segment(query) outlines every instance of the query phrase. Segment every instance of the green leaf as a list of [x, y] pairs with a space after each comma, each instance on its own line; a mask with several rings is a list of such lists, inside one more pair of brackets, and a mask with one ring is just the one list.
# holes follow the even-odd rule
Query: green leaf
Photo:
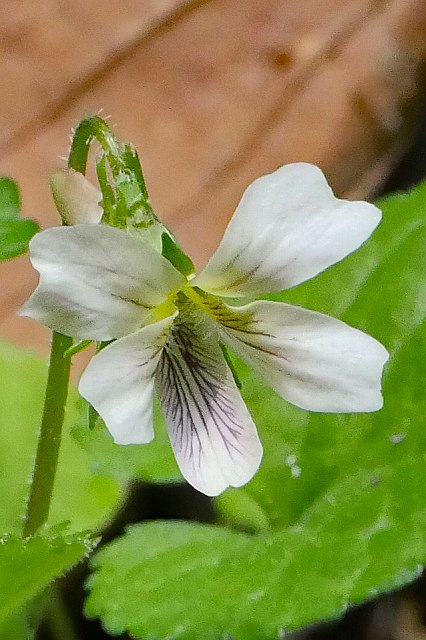
[[163, 232], [161, 237], [162, 241], [162, 255], [179, 271], [184, 275], [188, 276], [194, 273], [195, 269], [194, 265], [191, 260], [183, 251], [180, 247], [168, 233]]
[[220, 527], [178, 523], [151, 523], [131, 528], [124, 537], [106, 547], [96, 556], [86, 611], [92, 616], [100, 616], [111, 633], [127, 630], [137, 638], [219, 639], [228, 633], [237, 638], [277, 638], [279, 633], [340, 614], [347, 606], [403, 584], [417, 576], [426, 558], [426, 488], [423, 471], [426, 459], [425, 336], [425, 220], [426, 184], [409, 194], [395, 196], [381, 202], [385, 218], [376, 233], [358, 252], [305, 285], [274, 297], [339, 317], [379, 338], [392, 353], [384, 375], [385, 409], [374, 414], [342, 415], [309, 414], [286, 403], [264, 385], [243, 364], [238, 366], [244, 396], [253, 414], [265, 451], [260, 471], [245, 488], [215, 502], [225, 523], [259, 533], [250, 536]]
[[81, 447], [92, 461], [93, 468], [103, 476], [110, 477], [121, 483], [136, 477], [144, 481], [157, 482], [176, 482], [182, 480], [169, 443], [168, 437], [157, 408], [155, 413], [156, 419], [156, 437], [151, 443], [144, 445], [132, 445], [120, 446], [115, 443], [100, 419], [97, 420], [92, 430], [87, 429], [87, 425], [78, 422], [72, 429], [73, 438]]
[[[426, 518], [405, 522], [401, 516], [391, 524], [400, 527], [400, 536], [396, 536], [389, 551], [399, 551], [401, 536], [405, 543], [396, 560], [382, 550], [389, 537], [386, 509], [376, 518], [364, 517], [359, 523], [355, 514], [348, 514], [343, 520], [323, 503], [322, 510], [331, 512], [325, 522], [321, 522], [321, 514], [317, 513], [308, 524], [253, 537], [219, 527], [173, 522], [153, 523], [131, 527], [124, 537], [108, 545], [96, 555], [93, 564], [95, 571], [87, 582], [91, 592], [85, 609], [90, 617], [100, 616], [110, 633], [119, 634], [126, 630], [136, 638], [178, 638], [196, 640], [205, 638], [220, 639], [228, 633], [237, 638], [277, 638], [280, 631], [294, 629], [317, 619], [331, 617], [343, 612], [349, 604], [400, 585], [419, 575], [421, 568], [415, 555], [425, 550], [418, 533], [426, 526]], [[359, 494], [366, 488], [361, 486], [353, 501], [354, 507], [363, 506], [363, 496]], [[417, 534], [406, 539], [405, 534], [410, 532], [410, 525], [417, 525]], [[389, 487], [375, 495], [378, 503]], [[377, 553], [376, 562], [385, 564], [374, 567], [371, 562]], [[416, 537], [417, 545], [409, 545]]]
[[20, 206], [20, 200], [18, 188], [14, 182], [7, 178], [0, 178], [0, 260], [6, 260], [22, 254], [27, 250], [29, 241], [39, 229], [37, 224], [34, 220], [20, 218], [19, 214]]
[[19, 609], [13, 614], [0, 623], [0, 640], [33, 640], [35, 632], [35, 630], [31, 615], [24, 606], [24, 609]]
[[5, 625], [16, 624], [16, 615], [29, 600], [40, 593], [51, 581], [63, 574], [65, 570], [78, 562], [89, 552], [93, 549], [93, 542], [80, 535], [62, 537], [58, 536], [46, 537], [38, 536], [25, 540], [13, 535], [6, 535], [1, 538], [0, 549], [0, 588], [2, 595], [0, 603], [0, 634]]
[[[0, 343], [0, 443], [0, 532], [21, 533], [34, 456], [42, 409], [46, 377], [46, 366], [42, 359], [19, 349]], [[51, 524], [70, 520], [70, 531], [77, 531], [97, 528], [111, 516], [123, 494], [123, 484], [95, 469], [88, 455], [70, 434], [70, 428], [79, 424], [87, 431], [87, 421], [81, 411], [81, 402], [72, 391], [67, 408], [57, 476], [49, 520]]]
[[0, 177], [0, 218], [5, 219], [13, 219], [18, 217], [20, 209], [20, 197], [18, 188], [15, 182], [8, 178]]

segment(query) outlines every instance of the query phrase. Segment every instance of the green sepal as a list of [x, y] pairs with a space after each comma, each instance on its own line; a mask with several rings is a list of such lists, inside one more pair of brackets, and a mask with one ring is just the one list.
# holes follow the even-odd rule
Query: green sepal
[[73, 356], [87, 348], [94, 341], [90, 340], [83, 340], [74, 344], [68, 349], [64, 352], [63, 357], [64, 358], [69, 358]]
[[99, 417], [99, 415], [95, 408], [89, 403], [88, 404], [88, 422], [89, 430], [93, 431], [95, 429], [97, 421]]
[[101, 351], [113, 342], [116, 340], [114, 339], [110, 339], [112, 340], [109, 340], [97, 342], [96, 349], [96, 353], [100, 352]]
[[143, 174], [139, 157], [137, 152], [130, 144], [126, 143], [124, 145], [123, 159], [125, 164], [132, 172], [139, 186], [141, 192], [147, 201], [149, 198], [148, 192], [147, 190], [145, 180]]
[[224, 344], [220, 342], [219, 344], [227, 364], [230, 369], [236, 385], [240, 391], [242, 387], [242, 383], [239, 377], [234, 363], [231, 355], [228, 349]]
[[194, 265], [190, 258], [183, 251], [179, 246], [167, 232], [163, 232], [161, 237], [162, 243], [162, 255], [182, 274], [187, 277], [194, 273], [195, 269]]
[[104, 211], [104, 214], [102, 218], [102, 222], [112, 225], [115, 219], [115, 198], [113, 190], [108, 181], [106, 163], [106, 157], [102, 156], [96, 163], [96, 169], [98, 180], [102, 194], [102, 200], [101, 205]]

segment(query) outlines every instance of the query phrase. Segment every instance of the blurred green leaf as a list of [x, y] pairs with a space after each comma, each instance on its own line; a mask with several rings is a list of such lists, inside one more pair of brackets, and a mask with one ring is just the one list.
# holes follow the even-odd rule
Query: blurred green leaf
[[20, 218], [20, 200], [18, 188], [15, 183], [9, 178], [0, 178], [0, 261], [9, 259], [22, 254], [27, 250], [29, 242], [33, 236], [39, 229], [37, 224], [34, 220]]
[[20, 197], [18, 188], [15, 182], [9, 178], [4, 177], [0, 177], [0, 219], [13, 219], [19, 217], [20, 205]]
[[93, 542], [79, 535], [61, 537], [57, 536], [49, 537], [38, 536], [25, 540], [13, 535], [4, 535], [0, 542], [0, 589], [2, 596], [0, 603], [0, 624], [14, 625], [14, 617], [16, 626], [16, 612], [21, 610], [24, 604], [39, 593], [54, 579], [59, 576], [68, 568], [75, 564], [94, 548]]
[[216, 504], [226, 523], [260, 532], [254, 537], [219, 527], [179, 523], [153, 523], [132, 527], [124, 537], [105, 547], [95, 558], [87, 609], [90, 616], [100, 616], [111, 633], [126, 631], [139, 638], [220, 639], [227, 633], [239, 638], [275, 638], [287, 630], [339, 614], [349, 605], [413, 580], [426, 560], [426, 490], [423, 471], [426, 459], [425, 336], [425, 236], [426, 184], [409, 194], [394, 196], [380, 202], [385, 218], [373, 237], [359, 251], [312, 281], [274, 297], [337, 316], [380, 339], [392, 353], [384, 375], [385, 408], [374, 414], [342, 415], [311, 414], [286, 404], [241, 364], [239, 368], [242, 390], [257, 423], [265, 451], [260, 471], [244, 489], [233, 492], [232, 499], [220, 498]]
[[[42, 409], [47, 370], [45, 363], [38, 357], [8, 345], [0, 343], [0, 442], [0, 532], [21, 533], [33, 462]], [[67, 408], [58, 469], [49, 521], [53, 525], [66, 521], [70, 522], [69, 530], [74, 531], [97, 528], [110, 517], [122, 496], [123, 488], [121, 483], [95, 469], [88, 455], [70, 435], [70, 426], [84, 421], [76, 394], [71, 391]]]
[[151, 443], [144, 445], [132, 445], [120, 446], [114, 443], [112, 438], [100, 418], [96, 421], [95, 425], [91, 431], [80, 419], [72, 428], [73, 438], [87, 454], [92, 463], [92, 467], [100, 474], [107, 477], [109, 476], [121, 483], [136, 477], [142, 480], [150, 482], [172, 482], [183, 481], [180, 474], [169, 443], [168, 436], [157, 407], [155, 412], [156, 432], [155, 438]]
[[33, 640], [35, 632], [34, 625], [32, 621], [30, 613], [24, 608], [19, 609], [0, 623], [0, 640]]

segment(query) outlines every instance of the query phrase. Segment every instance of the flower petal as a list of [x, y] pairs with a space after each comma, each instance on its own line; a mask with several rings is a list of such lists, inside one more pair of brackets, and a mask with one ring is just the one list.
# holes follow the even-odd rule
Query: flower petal
[[175, 456], [182, 473], [189, 483], [204, 494], [211, 496], [217, 495], [229, 486], [238, 487], [248, 482], [257, 470], [262, 456], [262, 447], [257, 435], [256, 428], [236, 386], [218, 343], [214, 325], [203, 320], [200, 314], [186, 317], [186, 323], [180, 323], [172, 328], [156, 375], [156, 388], [164, 414]]
[[322, 314], [279, 302], [258, 301], [243, 307], [228, 307], [229, 317], [224, 314], [218, 320], [224, 325], [224, 342], [252, 367], [278, 394], [297, 406], [311, 411], [324, 412], [370, 412], [380, 409], [383, 403], [380, 388], [382, 368], [388, 357], [386, 349], [372, 337], [338, 320]]
[[349, 202], [335, 198], [320, 168], [304, 163], [296, 163], [283, 166], [273, 173], [257, 179], [245, 192], [226, 230], [221, 243], [203, 271], [192, 283], [214, 295], [237, 297], [251, 296], [278, 291], [292, 287], [311, 278], [357, 249], [370, 235], [381, 219], [381, 212], [371, 204], [364, 202]]
[[66, 169], [56, 172], [50, 176], [50, 184], [53, 197], [55, 204], [64, 224], [69, 225], [82, 224], [86, 223], [95, 224], [99, 223], [103, 214], [103, 210], [99, 203], [102, 199], [102, 193], [80, 173], [71, 169]]
[[96, 410], [103, 419], [115, 442], [119, 444], [138, 444], [150, 442], [154, 435], [152, 414], [154, 375], [171, 325], [175, 316], [171, 316], [147, 326], [137, 332], [116, 341], [101, 351], [91, 360], [80, 381], [79, 388], [80, 393]]
[[138, 330], [155, 307], [163, 302], [171, 290], [178, 288], [184, 280], [183, 276], [164, 258], [150, 247], [132, 237], [124, 231], [103, 225], [78, 225], [70, 227], [59, 227], [47, 229], [34, 237], [30, 244], [31, 260], [33, 265], [40, 273], [40, 284], [21, 310], [21, 314], [31, 317], [59, 332], [81, 339], [106, 340], [123, 336]]

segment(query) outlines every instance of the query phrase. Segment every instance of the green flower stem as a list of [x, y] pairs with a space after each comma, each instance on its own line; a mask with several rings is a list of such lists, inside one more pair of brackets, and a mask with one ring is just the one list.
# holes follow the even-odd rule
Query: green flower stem
[[91, 144], [95, 138], [107, 154], [110, 165], [113, 170], [118, 168], [121, 164], [120, 157], [122, 153], [121, 147], [110, 128], [104, 120], [97, 116], [91, 116], [82, 120], [77, 127], [74, 133], [69, 158], [68, 165], [81, 173], [85, 174], [88, 156]]
[[54, 331], [53, 335], [43, 414], [29, 499], [27, 507], [23, 532], [24, 538], [33, 535], [47, 521], [53, 490], [55, 476], [57, 467], [68, 387], [71, 361], [70, 357], [64, 358], [64, 353], [71, 347], [73, 340], [69, 337]]
[[[32, 481], [23, 530], [23, 537], [33, 536], [48, 519], [58, 461], [69, 381], [71, 358], [68, 350], [73, 346], [73, 338], [54, 332], [52, 338], [51, 352], [43, 412]], [[82, 121], [75, 131], [68, 161], [69, 167], [81, 173], [85, 174], [90, 145], [95, 137], [112, 158], [119, 157], [119, 146], [107, 124], [101, 119], [96, 116]]]

